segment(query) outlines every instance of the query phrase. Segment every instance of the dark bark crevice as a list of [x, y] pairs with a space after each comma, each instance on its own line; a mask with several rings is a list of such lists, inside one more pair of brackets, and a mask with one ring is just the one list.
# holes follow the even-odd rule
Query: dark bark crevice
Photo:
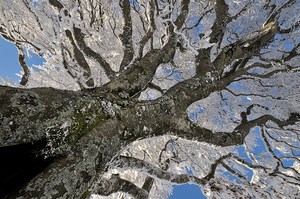
[[44, 159], [41, 152], [46, 145], [46, 140], [42, 140], [31, 144], [30, 143], [13, 146], [5, 147], [0, 147], [0, 157], [1, 161], [0, 168], [0, 198], [5, 198], [9, 195], [10, 197], [14, 197], [14, 196], [22, 186], [23, 186], [35, 176], [42, 171], [53, 162], [53, 158]]

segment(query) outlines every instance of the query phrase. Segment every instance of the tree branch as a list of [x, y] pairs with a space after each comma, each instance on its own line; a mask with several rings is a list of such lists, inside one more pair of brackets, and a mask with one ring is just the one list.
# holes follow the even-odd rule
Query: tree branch
[[193, 139], [198, 141], [211, 143], [220, 146], [226, 146], [243, 144], [245, 138], [253, 127], [264, 125], [267, 121], [271, 121], [275, 123], [280, 127], [281, 127], [293, 124], [297, 121], [300, 121], [300, 115], [297, 113], [291, 113], [289, 118], [286, 120], [280, 120], [270, 115], [264, 115], [253, 120], [249, 121], [247, 120], [246, 115], [250, 113], [243, 112], [241, 113], [242, 121], [232, 132], [213, 132], [210, 130], [199, 126], [193, 123], [187, 119], [180, 119], [176, 121], [174, 127], [170, 131], [175, 133], [176, 136], [182, 137], [188, 139]]
[[92, 49], [85, 44], [84, 39], [84, 35], [80, 29], [75, 27], [74, 28], [74, 36], [79, 46], [87, 56], [94, 58], [98, 63], [102, 66], [109, 78], [113, 78], [115, 75], [115, 73], [101, 55], [92, 50]]
[[[85, 59], [84, 55], [77, 46], [73, 38], [72, 34], [70, 30], [66, 30], [66, 35], [69, 39], [72, 45], [73, 49], [74, 56], [76, 59], [79, 65], [82, 67], [83, 71], [83, 75], [86, 79], [86, 83], [88, 87], [94, 87], [94, 81], [92, 77], [91, 76], [91, 70], [89, 65]], [[70, 70], [70, 68], [67, 69]]]
[[200, 185], [206, 183], [206, 180], [204, 180], [188, 174], [176, 174], [168, 172], [152, 164], [142, 160], [132, 157], [124, 156], [120, 156], [116, 161], [115, 167], [116, 166], [124, 169], [128, 168], [129, 169], [133, 168], [136, 169], [140, 169], [148, 173], [154, 177], [161, 179], [167, 180], [174, 183], [181, 184], [192, 182]]
[[263, 27], [259, 30], [248, 35], [242, 38], [233, 44], [230, 45], [223, 48], [222, 52], [220, 53], [214, 61], [213, 64], [220, 74], [223, 70], [225, 66], [229, 64], [233, 61], [237, 59], [245, 58], [249, 58], [259, 53], [259, 51], [273, 39], [278, 27], [276, 22], [270, 22]]
[[[177, 42], [177, 37], [173, 31], [167, 43], [160, 49], [155, 49], [151, 50], [137, 63], [133, 63], [128, 69], [123, 71], [120, 75], [104, 86], [111, 90], [121, 90], [127, 92], [129, 96], [133, 96], [137, 93], [141, 91], [149, 84], [155, 73], [158, 66], [163, 63], [167, 63], [172, 60], [175, 53], [176, 46]], [[189, 0], [185, 1], [182, 1], [182, 10], [175, 22], [178, 30], [183, 25], [185, 20], [188, 13], [188, 6], [190, 1]]]
[[25, 57], [24, 53], [20, 47], [16, 47], [18, 48], [18, 56], [19, 64], [20, 64], [22, 68], [24, 73], [20, 82], [20, 85], [25, 86], [28, 82], [28, 80], [30, 76], [30, 72], [27, 65], [25, 61]]
[[118, 174], [114, 174], [108, 179], [102, 178], [100, 182], [98, 182], [98, 185], [95, 191], [96, 193], [107, 196], [111, 194], [119, 191], [123, 192], [128, 193], [134, 197], [134, 198], [143, 199], [147, 199], [148, 197], [148, 192], [145, 190], [136, 186], [135, 184], [129, 181], [120, 178]]
[[132, 27], [131, 12], [130, 1], [128, 0], [120, 0], [120, 5], [122, 9], [123, 19], [124, 24], [123, 29], [123, 33], [119, 35], [123, 44], [124, 50], [124, 54], [123, 59], [120, 66], [120, 71], [122, 71], [125, 67], [129, 65], [133, 58], [134, 52], [132, 41]]
[[147, 32], [146, 33], [140, 41], [139, 43], [139, 47], [138, 54], [134, 61], [132, 62], [134, 63], [138, 62], [141, 58], [142, 57], [144, 48], [146, 44], [149, 40], [149, 39], [153, 37], [154, 32], [156, 29], [155, 18], [154, 20], [155, 12], [155, 7], [154, 0], [150, 0], [149, 2], [150, 6], [150, 11], [149, 15], [150, 21], [150, 25]]
[[210, 36], [210, 42], [212, 43], [216, 43], [221, 42], [223, 37], [225, 33], [225, 29], [229, 19], [228, 9], [229, 10], [228, 6], [224, 0], [216, 0], [215, 9], [216, 15], [216, 19], [214, 23], [212, 28], [212, 32]]

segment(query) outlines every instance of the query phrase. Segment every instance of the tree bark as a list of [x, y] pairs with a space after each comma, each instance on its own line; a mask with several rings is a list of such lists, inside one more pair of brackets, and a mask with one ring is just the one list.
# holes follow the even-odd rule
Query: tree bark
[[135, 99], [121, 98], [120, 93], [106, 92], [101, 93], [96, 90], [90, 90], [74, 92], [58, 90], [50, 88], [43, 88], [25, 89], [5, 87], [0, 87], [0, 124], [1, 128], [0, 143], [1, 147], [35, 142], [43, 140], [47, 142], [46, 148], [38, 153], [48, 157], [56, 157], [55, 161], [41, 173], [29, 182], [17, 195], [27, 198], [39, 198], [43, 196], [50, 198], [65, 197], [78, 198], [88, 195], [88, 191], [99, 174], [103, 173], [108, 163], [125, 146], [138, 139], [165, 134], [172, 131], [182, 137], [190, 137], [197, 140], [222, 145], [230, 145], [242, 142], [241, 137], [222, 133], [217, 136], [213, 136], [210, 130], [198, 127], [188, 122], [185, 116], [179, 116], [174, 101], [179, 99], [164, 99], [147, 102], [139, 102]]

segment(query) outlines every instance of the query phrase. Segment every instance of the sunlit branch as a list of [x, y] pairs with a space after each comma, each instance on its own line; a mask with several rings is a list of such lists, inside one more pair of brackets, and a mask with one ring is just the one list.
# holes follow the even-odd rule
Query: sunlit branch
[[67, 53], [70, 57], [71, 53], [67, 48], [62, 45], [61, 47], [62, 53], [62, 63], [68, 74], [74, 79], [75, 79], [80, 88], [83, 90], [85, 89], [85, 87], [81, 81], [80, 81], [76, 75], [71, 72], [71, 69], [75, 69], [69, 65], [66, 59]]
[[287, 2], [275, 11], [273, 11], [266, 21], [264, 26], [269, 23], [272, 22], [277, 21], [280, 16], [281, 12], [285, 9], [292, 6], [292, 5], [296, 3], [297, 0], [287, 0], [289, 1], [285, 1]]
[[30, 4], [26, 1], [28, 0], [22, 0], [25, 6], [29, 11], [30, 12], [35, 16], [35, 19], [37, 23], [38, 24], [41, 31], [43, 31], [43, 28], [42, 28], [40, 20], [38, 16], [33, 12], [31, 6], [30, 8]]
[[246, 182], [248, 182], [247, 178], [244, 176], [240, 174], [229, 166], [222, 161], [220, 164], [228, 171], [232, 174], [245, 181]]
[[235, 43], [225, 47], [215, 60], [213, 64], [219, 71], [223, 70], [223, 65], [227, 65], [236, 59], [244, 58], [248, 58], [259, 53], [260, 49], [269, 43], [270, 43], [274, 36], [278, 30], [278, 25], [276, 21], [283, 9], [293, 5], [295, 2], [294, 0], [290, 0], [279, 9], [271, 15], [267, 21], [266, 21], [261, 29], [246, 36], [242, 38]]
[[166, 180], [170, 181], [174, 183], [182, 184], [184, 183], [191, 182], [199, 184], [204, 184], [206, 183], [206, 179], [204, 180], [188, 174], [177, 174], [171, 173], [160, 168], [147, 162], [133, 157], [122, 156], [121, 155], [115, 165], [116, 166], [123, 169], [130, 168], [140, 169], [150, 174], [153, 178], [157, 178]]
[[94, 191], [99, 194], [107, 196], [111, 194], [119, 191], [127, 193], [131, 195], [135, 198], [143, 199], [147, 199], [148, 197], [148, 192], [145, 190], [136, 186], [135, 184], [129, 181], [120, 178], [118, 174], [115, 174], [111, 175], [110, 179], [102, 178], [100, 182], [98, 182], [98, 186], [97, 187]]
[[234, 60], [232, 64], [231, 62], [232, 67], [231, 65], [230, 70], [225, 72], [225, 71], [223, 72], [222, 77], [223, 78], [227, 76], [232, 73], [233, 73], [239, 68], [244, 68], [247, 63], [248, 63], [249, 59], [247, 56], [246, 58]]
[[20, 82], [20, 85], [25, 86], [28, 82], [30, 75], [30, 71], [25, 61], [25, 55], [21, 46], [21, 43], [17, 42], [19, 41], [14, 41], [14, 39], [9, 37], [7, 34], [6, 35], [4, 31], [0, 26], [0, 35], [4, 38], [11, 42], [13, 42], [16, 46], [18, 50], [18, 59], [19, 63], [22, 68], [24, 74], [23, 75]]

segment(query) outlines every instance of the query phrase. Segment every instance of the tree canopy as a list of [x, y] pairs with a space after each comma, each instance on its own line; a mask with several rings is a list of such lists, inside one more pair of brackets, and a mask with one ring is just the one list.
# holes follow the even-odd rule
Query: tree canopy
[[[300, 91], [299, 38], [300, 0], [38, 0], [2, 0], [0, 4], [0, 36], [17, 46], [19, 62], [23, 70], [20, 85], [16, 86], [9, 82], [3, 82], [0, 88], [0, 150], [13, 146], [41, 143], [32, 153], [36, 156], [51, 160], [50, 164], [21, 188], [7, 197], [40, 198], [167, 198], [172, 191], [172, 184], [196, 183], [208, 198], [299, 198], [300, 180]], [[43, 65], [28, 67], [25, 54], [33, 51], [46, 60]]]

